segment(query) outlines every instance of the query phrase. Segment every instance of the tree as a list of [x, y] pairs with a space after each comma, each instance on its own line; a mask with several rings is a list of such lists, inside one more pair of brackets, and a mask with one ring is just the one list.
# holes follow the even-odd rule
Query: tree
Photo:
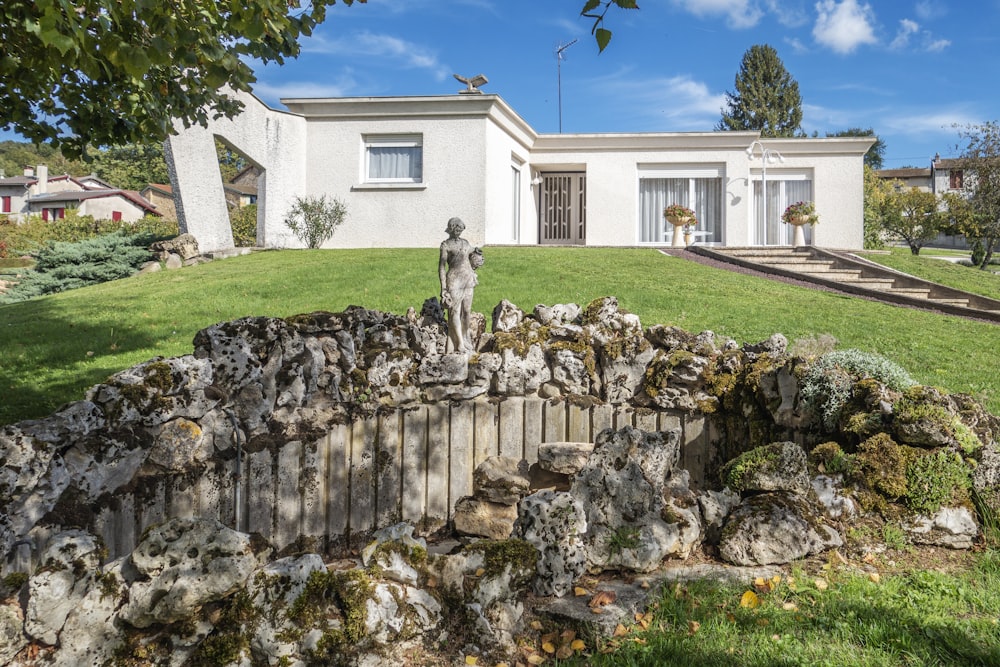
[[[35, 142], [47, 141], [71, 156], [83, 156], [89, 144], [99, 146], [162, 141], [172, 131], [174, 118], [186, 124], [205, 123], [210, 117], [233, 116], [242, 106], [226, 90], [248, 91], [255, 78], [247, 60], [281, 63], [299, 53], [298, 38], [309, 35], [336, 0], [315, 0], [302, 9], [297, 0], [251, 0], [247, 2], [218, 2], [214, 0], [178, 0], [168, 3], [95, 0], [85, 3], [45, 0], [5, 0], [0, 7], [0, 127], [16, 131]], [[346, 5], [367, 0], [340, 0]]]
[[[0, 11], [0, 129], [16, 131], [36, 144], [47, 142], [71, 158], [87, 157], [89, 146], [160, 143], [174, 131], [174, 122], [205, 125], [210, 118], [234, 117], [243, 107], [229, 92], [250, 90], [255, 78], [247, 60], [282, 63], [300, 52], [299, 38], [310, 35], [337, 0], [313, 0], [302, 7], [299, 0], [249, 0], [245, 2], [219, 2], [215, 0], [177, 0], [169, 3], [92, 0], [86, 3], [46, 0], [3, 0]], [[602, 52], [611, 40], [611, 31], [604, 28], [604, 18], [611, 6], [637, 10], [636, 0], [585, 0], [581, 14], [594, 20], [592, 32]], [[339, 0], [348, 6], [368, 0]]]
[[863, 220], [864, 229], [863, 236], [864, 249], [880, 249], [885, 247], [885, 230], [884, 221], [892, 210], [892, 203], [896, 190], [893, 182], [879, 178], [874, 169], [865, 163], [863, 170], [864, 203]]
[[131, 190], [140, 190], [150, 183], [169, 183], [169, 177], [163, 151], [162, 144], [128, 144], [123, 146], [113, 146], [96, 153], [90, 169], [102, 179], [115, 187]]
[[285, 218], [284, 222], [297, 238], [304, 243], [311, 249], [319, 248], [322, 244], [332, 236], [336, 228], [343, 222], [347, 212], [346, 205], [336, 198], [329, 200], [325, 196], [318, 196], [296, 197], [295, 201]]
[[938, 208], [938, 197], [933, 193], [913, 187], [895, 192], [886, 204], [883, 226], [887, 233], [900, 239], [907, 243], [913, 255], [918, 255], [921, 248], [937, 237], [942, 227], [943, 217]]
[[971, 192], [966, 209], [958, 202], [950, 200], [949, 212], [957, 229], [968, 238], [981, 241], [985, 252], [979, 268], [986, 269], [1000, 242], [1000, 125], [996, 120], [982, 124], [966, 126], [958, 131], [966, 143], [957, 162], [967, 173], [965, 183]]
[[726, 108], [722, 112], [722, 118], [716, 129], [723, 130], [759, 130], [764, 137], [790, 137], [801, 133], [802, 103], [797, 83], [788, 72], [774, 49], [767, 44], [752, 46], [743, 56], [739, 72], [735, 79], [735, 91], [726, 93]]
[[883, 169], [884, 155], [886, 147], [885, 142], [877, 136], [872, 128], [863, 129], [861, 128], [849, 128], [849, 129], [832, 133], [826, 133], [826, 137], [875, 137], [876, 141], [869, 149], [864, 156], [864, 164], [875, 170]]

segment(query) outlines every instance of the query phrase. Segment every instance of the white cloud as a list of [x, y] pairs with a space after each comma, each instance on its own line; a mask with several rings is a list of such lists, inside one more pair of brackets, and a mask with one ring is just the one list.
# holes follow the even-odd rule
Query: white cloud
[[920, 28], [919, 24], [909, 19], [901, 19], [900, 26], [896, 36], [890, 44], [890, 49], [900, 49], [904, 48], [908, 45], [910, 37], [918, 32]]
[[916, 109], [905, 115], [887, 117], [880, 122], [883, 127], [897, 134], [920, 137], [929, 134], [952, 135], [956, 134], [955, 126], [969, 125], [982, 121], [965, 110], [954, 109], [948, 110], [922, 113]]
[[753, 0], [674, 0], [675, 4], [690, 13], [700, 17], [724, 15], [728, 26], [739, 29], [752, 27], [756, 25], [764, 14], [757, 2]]
[[438, 81], [448, 77], [448, 68], [440, 63], [435, 52], [420, 45], [390, 35], [361, 31], [330, 41], [317, 35], [303, 43], [303, 53], [334, 55], [366, 60], [369, 64], [374, 59], [383, 60], [384, 64], [395, 68], [416, 69], [424, 69], [430, 71]]
[[936, 40], [929, 40], [925, 45], [925, 50], [932, 52], [938, 52], [942, 51], [951, 45], [951, 41], [946, 39], [940, 39]]
[[927, 21], [944, 16], [947, 12], [947, 6], [940, 0], [936, 1], [930, 0], [921, 0], [915, 4], [915, 12], [920, 19]]
[[871, 6], [867, 4], [859, 4], [857, 0], [822, 0], [815, 5], [818, 15], [813, 31], [813, 35], [817, 42], [832, 49], [836, 52], [844, 54], [850, 53], [860, 46], [866, 44], [873, 44], [877, 41], [874, 32], [875, 17]]
[[810, 50], [808, 48], [799, 38], [790, 38], [786, 37], [784, 41], [791, 47], [794, 52], [799, 54], [806, 53]]
[[725, 102], [725, 93], [713, 93], [704, 82], [696, 80], [687, 75], [681, 75], [650, 80], [637, 78], [634, 72], [624, 70], [592, 82], [604, 99], [612, 101], [621, 111], [612, 115], [634, 115], [637, 111], [643, 118], [641, 128], [634, 125], [629, 130], [638, 131], [711, 131], [719, 121]]

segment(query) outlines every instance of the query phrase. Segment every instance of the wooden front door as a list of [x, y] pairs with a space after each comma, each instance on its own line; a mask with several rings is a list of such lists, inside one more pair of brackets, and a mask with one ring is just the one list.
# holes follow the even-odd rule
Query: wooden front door
[[570, 172], [562, 173], [550, 172], [542, 174], [542, 185], [540, 195], [540, 223], [541, 227], [539, 237], [541, 244], [585, 245], [586, 241], [586, 174], [581, 172]]

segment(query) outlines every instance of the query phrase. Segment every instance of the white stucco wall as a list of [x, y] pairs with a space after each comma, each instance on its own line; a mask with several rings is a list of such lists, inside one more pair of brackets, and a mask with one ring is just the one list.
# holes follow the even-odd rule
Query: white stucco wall
[[79, 211], [80, 215], [89, 215], [96, 219], [112, 219], [114, 211], [121, 211], [121, 219], [128, 222], [134, 222], [144, 217], [145, 210], [125, 198], [116, 196], [86, 199], [80, 202]]
[[233, 248], [233, 240], [214, 141], [216, 135], [231, 145], [264, 171], [258, 182], [258, 244], [268, 247], [300, 247], [304, 245], [289, 233], [283, 222], [286, 213], [296, 196], [305, 195], [306, 127], [305, 120], [292, 114], [272, 110], [250, 94], [235, 94], [245, 105], [244, 111], [233, 119], [210, 120], [206, 127], [177, 128], [179, 133], [166, 141], [166, 154], [181, 229], [196, 236], [202, 252]]

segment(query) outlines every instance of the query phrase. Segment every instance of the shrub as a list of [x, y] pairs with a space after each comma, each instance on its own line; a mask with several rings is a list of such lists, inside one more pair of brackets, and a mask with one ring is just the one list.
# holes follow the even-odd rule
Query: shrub
[[848, 349], [824, 354], [811, 365], [803, 377], [800, 386], [801, 399], [819, 414], [823, 427], [830, 431], [837, 427], [843, 408], [853, 396], [855, 383], [862, 379], [869, 378], [876, 380], [894, 391], [901, 391], [916, 384], [906, 371], [891, 361], [877, 354], [865, 352], [855, 349]]
[[40, 216], [29, 216], [19, 224], [0, 224], [0, 241], [6, 242], [9, 252], [19, 254], [33, 253], [44, 247], [48, 242], [77, 242], [120, 231], [132, 234], [142, 234], [152, 236], [153, 240], [176, 237], [179, 232], [177, 222], [154, 216], [149, 216], [133, 222], [96, 219], [88, 215], [80, 215], [75, 211], [66, 211], [66, 218], [56, 221], [43, 221]]
[[318, 248], [333, 235], [334, 231], [344, 220], [347, 212], [346, 205], [336, 198], [328, 201], [325, 195], [318, 197], [296, 197], [295, 202], [285, 218], [284, 222], [297, 238], [311, 248]]
[[235, 208], [230, 211], [229, 215], [235, 246], [240, 247], [252, 247], [256, 245], [257, 217], [257, 204], [252, 204], [239, 208]]
[[46, 247], [36, 252], [36, 264], [34, 270], [25, 273], [18, 283], [0, 295], [0, 303], [8, 303], [126, 277], [133, 274], [141, 264], [151, 259], [152, 255], [147, 248], [152, 239], [150, 235], [127, 235], [122, 232], [110, 234], [74, 243], [52, 242]]

